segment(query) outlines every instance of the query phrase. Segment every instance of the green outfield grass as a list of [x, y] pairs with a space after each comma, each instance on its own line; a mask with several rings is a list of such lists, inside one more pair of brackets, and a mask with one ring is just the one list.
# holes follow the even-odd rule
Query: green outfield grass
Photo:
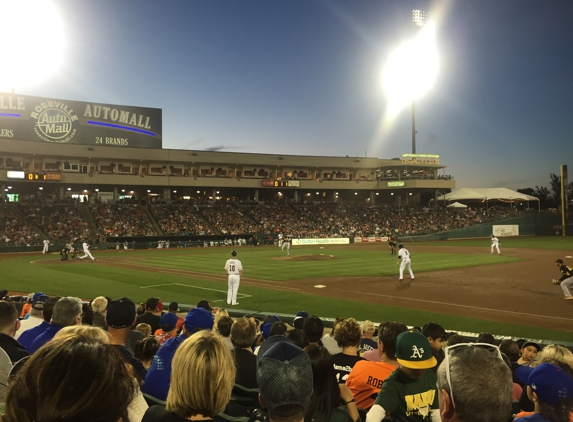
[[[500, 238], [500, 249], [507, 248], [549, 249], [573, 251], [573, 237], [554, 236], [556, 237], [522, 237]], [[418, 243], [426, 246], [452, 246], [477, 247], [490, 248], [489, 238], [485, 238], [483, 239], [459, 240], [452, 240]], [[412, 242], [411, 244], [412, 245], [419, 244]]]
[[[136, 301], [143, 301], [152, 296], [160, 296], [164, 302], [173, 301], [193, 305], [202, 299], [210, 300], [213, 306], [226, 304], [226, 289], [224, 263], [230, 256], [230, 248], [188, 249], [92, 252], [96, 258], [127, 260], [131, 264], [153, 267], [161, 272], [111, 267], [97, 262], [74, 262], [45, 265], [44, 260], [60, 260], [57, 254], [45, 256], [27, 253], [1, 261], [2, 288], [12, 291], [36, 292], [44, 291], [50, 294], [71, 295], [90, 298], [102, 295], [113, 297], [127, 296]], [[279, 291], [243, 284], [240, 289], [238, 308], [252, 312], [293, 314], [302, 309], [327, 318], [350, 317], [380, 321], [389, 319], [398, 320], [411, 325], [421, 325], [429, 321], [437, 321], [450, 330], [477, 332], [488, 331], [495, 334], [563, 341], [570, 341], [571, 333], [484, 321], [476, 319], [419, 311], [350, 300], [334, 299], [288, 291]], [[332, 276], [385, 276], [397, 274], [396, 257], [390, 255], [385, 247], [364, 250], [347, 246], [328, 246], [323, 249], [313, 246], [291, 248], [291, 255], [325, 254], [330, 259], [322, 261], [284, 261], [275, 259], [285, 256], [278, 248], [239, 248], [239, 257], [243, 262], [246, 277], [277, 282], [307, 278], [322, 278]], [[520, 260], [515, 257], [485, 254], [453, 254], [448, 247], [448, 253], [415, 253], [415, 245], [460, 246], [479, 246], [489, 248], [487, 241], [480, 240], [410, 244], [413, 255], [415, 273], [436, 270], [495, 264]], [[562, 241], [558, 238], [502, 239], [502, 247], [543, 247], [566, 250], [572, 243]], [[210, 274], [205, 277], [189, 277], [180, 271], [196, 271]]]

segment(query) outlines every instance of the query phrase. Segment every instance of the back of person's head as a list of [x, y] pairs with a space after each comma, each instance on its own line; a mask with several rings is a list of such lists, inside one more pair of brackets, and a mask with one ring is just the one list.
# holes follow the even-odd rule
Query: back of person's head
[[31, 356], [18, 372], [8, 391], [6, 399], [6, 412], [1, 421], [8, 422], [64, 421], [91, 421], [96, 422], [128, 420], [128, 407], [136, 392], [136, 386], [123, 358], [114, 347], [97, 340], [79, 336], [72, 336], [50, 341]]
[[136, 325], [135, 330], [139, 331], [145, 336], [143, 337], [148, 337], [151, 335], [151, 331], [152, 329], [150, 325], [146, 323], [140, 323]]
[[230, 335], [231, 341], [234, 347], [242, 349], [251, 347], [255, 341], [256, 335], [256, 329], [255, 325], [251, 319], [246, 317], [242, 317], [235, 320], [232, 325]]
[[334, 337], [339, 347], [343, 348], [350, 347], [359, 346], [362, 335], [362, 331], [359, 323], [353, 318], [345, 319], [336, 330]]
[[435, 340], [439, 338], [445, 339], [446, 336], [446, 332], [444, 328], [440, 325], [434, 322], [429, 322], [423, 326], [421, 331], [424, 336], [431, 338]]
[[51, 323], [63, 327], [75, 325], [81, 322], [82, 310], [83, 303], [78, 297], [63, 297], [54, 305]]
[[305, 319], [303, 326], [303, 331], [307, 336], [310, 343], [317, 343], [322, 337], [324, 330], [324, 325], [322, 321], [319, 317], [313, 315]]
[[101, 296], [99, 296], [94, 299], [91, 303], [91, 307], [94, 313], [101, 313], [105, 311], [107, 309], [108, 305], [108, 301], [105, 297]]
[[[448, 351], [448, 359], [443, 361], [437, 370], [438, 388], [442, 394], [444, 389], [450, 398], [448, 406], [441, 406], [440, 411], [444, 421], [444, 411], [448, 417], [448, 421], [453, 419], [454, 410], [458, 420], [465, 422], [506, 422], [510, 419], [512, 403], [513, 384], [511, 371], [498, 354], [484, 348], [472, 346], [460, 346]], [[446, 372], [446, 365], [449, 365], [450, 383], [448, 382]]]
[[231, 328], [233, 324], [233, 320], [231, 317], [227, 316], [222, 316], [219, 320], [217, 324], [217, 328], [220, 334], [224, 337], [229, 337], [231, 333]]
[[309, 345], [307, 352], [311, 362], [313, 377], [313, 390], [310, 402], [305, 418], [305, 422], [318, 421], [329, 421], [332, 413], [332, 409], [339, 406], [340, 400], [340, 390], [337, 382], [333, 364], [332, 357], [326, 348], [318, 345]]
[[520, 349], [518, 345], [514, 340], [509, 339], [505, 339], [500, 342], [499, 348], [501, 352], [506, 355], [511, 362], [517, 362], [520, 356]]
[[485, 343], [494, 345], [498, 345], [494, 337], [491, 333], [483, 332], [478, 335], [476, 342], [479, 343]]
[[82, 304], [82, 324], [85, 325], [89, 325], [89, 326], [93, 325], [94, 315], [94, 313], [91, 307], [88, 303], [84, 302]]
[[138, 341], [135, 348], [134, 352], [134, 356], [142, 362], [148, 362], [153, 359], [160, 347], [159, 341], [157, 340], [155, 336], [148, 336]]
[[394, 360], [396, 359], [396, 344], [397, 338], [402, 332], [409, 331], [405, 324], [394, 321], [388, 321], [380, 324], [379, 328], [378, 337], [379, 341], [383, 346], [383, 351], [387, 358]]
[[467, 339], [463, 336], [459, 334], [453, 334], [448, 337], [447, 345], [450, 346], [457, 344], [463, 343], [467, 343]]
[[[214, 317], [214, 327], [218, 327], [218, 320], [224, 316], [229, 316], [228, 311], [225, 311], [227, 310], [220, 308], [222, 309], [218, 309]], [[210, 313], [211, 311], [208, 310], [209, 309], [207, 309]]]
[[313, 379], [311, 363], [308, 354], [301, 349], [284, 336], [272, 336], [262, 345], [257, 358], [257, 382], [260, 392], [260, 402], [269, 412], [270, 420], [274, 422], [293, 422], [303, 419], [309, 404], [313, 389]]
[[16, 324], [18, 321], [18, 312], [13, 302], [9, 301], [0, 300], [0, 331], [11, 330], [16, 331]]
[[573, 353], [568, 349], [564, 346], [551, 344], [544, 347], [542, 351], [536, 356], [536, 361], [540, 363], [545, 362], [557, 363], [558, 362], [563, 363], [573, 368]]
[[336, 317], [334, 321], [333, 320], [332, 328], [331, 332], [328, 334], [332, 337], [334, 337], [336, 331], [340, 326], [344, 320], [343, 318]]
[[65, 327], [60, 330], [55, 334], [54, 339], [61, 339], [71, 337], [80, 337], [93, 340], [97, 340], [105, 344], [109, 344], [109, 336], [108, 332], [103, 330], [100, 328], [87, 325], [74, 325]]
[[145, 304], [145, 310], [149, 312], [153, 312], [156, 311], [159, 305], [159, 298], [154, 297], [148, 299]]
[[61, 299], [61, 296], [55, 296], [51, 297], [45, 302], [43, 310], [43, 315], [44, 321], [49, 323], [51, 321], [53, 314], [55, 304]]
[[182, 418], [188, 418], [194, 415], [201, 415], [212, 417], [222, 412], [230, 400], [231, 394], [235, 379], [236, 371], [234, 360], [231, 352], [224, 342], [222, 338], [206, 330], [195, 333], [183, 342], [174, 355], [172, 366], [171, 382], [167, 398], [166, 410], [173, 413]]
[[308, 345], [309, 347], [309, 341], [305, 333], [300, 329], [295, 329], [288, 331], [283, 335], [289, 339], [296, 345], [302, 349], [304, 350]]
[[287, 332], [287, 327], [285, 323], [281, 321], [277, 321], [272, 324], [270, 329], [269, 336], [278, 335], [283, 335]]

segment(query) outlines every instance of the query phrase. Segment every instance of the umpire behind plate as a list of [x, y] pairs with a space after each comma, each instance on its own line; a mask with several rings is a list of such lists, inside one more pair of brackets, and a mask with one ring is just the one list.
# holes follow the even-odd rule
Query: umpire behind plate
[[560, 285], [562, 289], [565, 296], [564, 299], [569, 300], [573, 300], [573, 297], [571, 293], [570, 289], [573, 284], [573, 268], [564, 264], [562, 259], [557, 259], [555, 262], [559, 268], [562, 276], [559, 280], [553, 279], [552, 282], [557, 285]]

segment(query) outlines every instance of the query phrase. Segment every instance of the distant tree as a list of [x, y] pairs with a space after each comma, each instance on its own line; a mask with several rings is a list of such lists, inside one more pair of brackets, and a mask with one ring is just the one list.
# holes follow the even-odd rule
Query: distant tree
[[535, 186], [533, 196], [539, 198], [540, 202], [540, 207], [543, 209], [554, 207], [554, 204], [553, 199], [549, 190], [549, 189], [543, 186]]
[[523, 193], [527, 195], [534, 196], [535, 196], [535, 190], [532, 188], [528, 187], [528, 188], [517, 189], [517, 192]]
[[553, 173], [551, 173], [550, 176], [550, 183], [553, 201], [554, 201], [557, 207], [561, 204], [561, 180], [560, 176]]

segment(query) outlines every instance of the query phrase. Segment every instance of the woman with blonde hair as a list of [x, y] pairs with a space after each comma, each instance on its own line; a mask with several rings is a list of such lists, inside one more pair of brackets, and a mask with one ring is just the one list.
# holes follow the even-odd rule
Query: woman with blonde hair
[[236, 371], [233, 355], [220, 336], [206, 330], [202, 330], [194, 334], [182, 343], [175, 353], [172, 364], [171, 382], [167, 397], [166, 406], [151, 406], [143, 417], [142, 422], [176, 421], [199, 420], [203, 421], [210, 420], [216, 415], [222, 412], [230, 400], [231, 394], [235, 379]]
[[142, 332], [144, 336], [144, 338], [151, 336], [151, 333], [152, 329], [150, 325], [146, 323], [139, 323], [135, 328], [135, 330]]
[[218, 333], [217, 325], [219, 320], [224, 316], [229, 316], [228, 312], [224, 309], [223, 308], [219, 308], [215, 314], [214, 318], [213, 331], [217, 332]]
[[98, 340], [104, 344], [109, 344], [110, 341], [108, 332], [101, 329], [97, 327], [82, 325], [75, 325], [62, 328], [54, 337], [54, 339], [64, 339], [77, 336], [88, 339]]

